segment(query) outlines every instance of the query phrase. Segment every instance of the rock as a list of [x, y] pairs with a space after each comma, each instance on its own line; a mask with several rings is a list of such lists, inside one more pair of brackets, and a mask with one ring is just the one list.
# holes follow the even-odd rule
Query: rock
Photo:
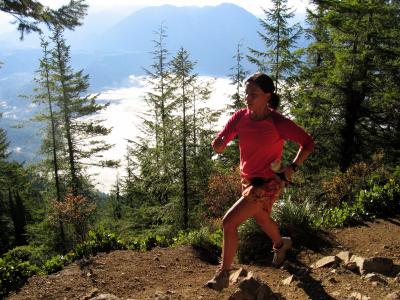
[[393, 262], [391, 259], [382, 257], [377, 257], [365, 258], [353, 255], [351, 258], [351, 261], [354, 261], [357, 265], [359, 269], [360, 274], [363, 275], [369, 273], [387, 273], [391, 271], [393, 266]]
[[338, 262], [339, 259], [335, 256], [328, 256], [324, 257], [319, 260], [312, 265], [312, 268], [316, 269], [319, 268], [324, 267], [328, 267]]
[[386, 296], [385, 299], [390, 300], [400, 300], [400, 292], [398, 291], [391, 293]]
[[229, 298], [229, 300], [275, 300], [276, 298], [274, 294], [270, 288], [266, 284], [261, 282], [257, 277], [256, 279], [250, 271], [246, 277], [239, 283], [239, 287]]
[[352, 299], [357, 300], [370, 300], [371, 298], [367, 296], [361, 294], [361, 293], [358, 292], [354, 292], [351, 294], [349, 299], [354, 300]]
[[252, 272], [249, 272], [248, 276], [239, 283], [239, 288], [243, 290], [251, 292], [255, 291], [260, 287], [260, 283], [258, 279], [257, 279], [253, 276]]
[[248, 272], [244, 269], [243, 268], [239, 268], [239, 269], [232, 273], [231, 273], [229, 278], [231, 283], [234, 284], [238, 282], [240, 277], [246, 277]]
[[350, 261], [350, 259], [352, 255], [349, 251], [342, 251], [337, 254], [336, 255], [337, 259], [338, 257], [340, 261], [345, 265], [349, 263]]
[[381, 276], [381, 275], [374, 273], [369, 273], [365, 275], [364, 278], [367, 281], [373, 283], [373, 282], [382, 283], [386, 285], [387, 283], [386, 279]]
[[282, 280], [282, 284], [285, 285], [290, 285], [294, 280], [295, 282], [295, 278], [294, 275], [292, 275], [286, 278], [287, 279]]
[[120, 298], [112, 294], [101, 294], [93, 298], [88, 299], [90, 300], [121, 300]]

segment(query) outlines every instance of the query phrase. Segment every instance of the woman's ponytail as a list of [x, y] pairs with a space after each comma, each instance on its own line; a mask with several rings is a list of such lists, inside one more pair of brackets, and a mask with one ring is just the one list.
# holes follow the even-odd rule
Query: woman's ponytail
[[272, 109], [277, 109], [280, 103], [280, 96], [274, 92], [272, 92], [271, 95], [271, 97], [268, 103], [268, 106]]

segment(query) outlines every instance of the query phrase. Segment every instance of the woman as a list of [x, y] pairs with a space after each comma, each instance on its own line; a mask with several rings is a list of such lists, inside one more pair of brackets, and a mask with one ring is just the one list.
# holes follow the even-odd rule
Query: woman
[[[222, 153], [227, 145], [237, 134], [239, 138], [240, 160], [240, 170], [242, 181], [242, 197], [228, 210], [223, 219], [223, 245], [222, 262], [213, 279], [207, 282], [206, 286], [217, 290], [221, 290], [229, 285], [229, 273], [238, 245], [238, 237], [237, 230], [238, 226], [250, 217], [254, 217], [257, 223], [272, 240], [274, 253], [273, 266], [280, 266], [285, 258], [286, 251], [291, 248], [292, 242], [290, 238], [281, 237], [278, 225], [270, 218], [272, 205], [282, 192], [285, 182], [289, 182], [293, 174], [313, 150], [314, 144], [312, 138], [301, 128], [293, 122], [280, 114], [276, 110], [279, 104], [279, 97], [275, 92], [274, 83], [270, 77], [263, 73], [256, 73], [246, 80], [245, 97], [247, 108], [239, 110], [232, 116], [223, 129], [212, 142], [213, 149], [218, 153]], [[291, 140], [297, 143], [300, 147], [292, 163], [288, 166], [281, 168], [280, 163], [285, 140]]]

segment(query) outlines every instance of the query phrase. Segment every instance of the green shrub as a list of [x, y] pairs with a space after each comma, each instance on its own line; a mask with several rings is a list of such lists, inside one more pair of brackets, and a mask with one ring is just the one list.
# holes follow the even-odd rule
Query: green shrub
[[204, 227], [199, 230], [189, 232], [187, 238], [189, 245], [191, 245], [195, 252], [198, 257], [203, 260], [213, 264], [218, 264], [221, 253], [222, 242], [223, 234], [221, 229], [218, 230], [212, 233], [210, 231], [207, 227]]
[[45, 261], [42, 265], [41, 269], [47, 274], [51, 274], [59, 271], [63, 269], [64, 266], [69, 264], [79, 258], [75, 252], [70, 252], [65, 255], [57, 255]]
[[120, 237], [115, 234], [103, 229], [104, 228], [100, 228], [96, 230], [90, 230], [86, 239], [83, 243], [79, 244], [74, 248], [74, 252], [77, 258], [89, 257], [95, 255], [100, 252], [109, 252], [113, 250], [118, 250], [127, 249], [127, 245]]
[[396, 214], [400, 212], [400, 185], [392, 177], [385, 185], [380, 185], [374, 184], [370, 190], [361, 190], [358, 196], [360, 202], [362, 202], [364, 206], [366, 214], [373, 217], [380, 217], [391, 216]]
[[332, 228], [349, 226], [353, 226], [360, 223], [364, 220], [366, 216], [363, 204], [359, 201], [352, 204], [348, 204], [347, 202], [343, 202], [339, 207], [329, 208], [321, 211], [322, 217], [317, 220], [317, 224], [323, 228]]
[[131, 250], [140, 251], [148, 251], [156, 247], [167, 247], [173, 244], [174, 241], [172, 237], [154, 233], [155, 232], [148, 232], [148, 233], [132, 239], [128, 242], [128, 244], [127, 248]]
[[11, 249], [3, 255], [3, 259], [4, 259], [9, 262], [23, 262], [30, 261], [32, 257], [33, 252], [33, 248], [30, 246], [19, 246], [12, 249]]
[[382, 185], [374, 184], [368, 189], [360, 191], [354, 202], [350, 204], [346, 202], [341, 203], [341, 205], [337, 207], [327, 209], [321, 212], [322, 216], [318, 221], [321, 226], [326, 228], [333, 227], [341, 227], [354, 225], [373, 218], [390, 216], [400, 212], [400, 206], [399, 202], [400, 194], [400, 184], [393, 178], [392, 178]]
[[40, 273], [40, 269], [35, 265], [27, 261], [14, 260], [14, 259], [9, 260], [0, 258], [0, 299], [6, 296], [9, 292], [17, 289], [24, 285], [28, 278], [35, 274]]

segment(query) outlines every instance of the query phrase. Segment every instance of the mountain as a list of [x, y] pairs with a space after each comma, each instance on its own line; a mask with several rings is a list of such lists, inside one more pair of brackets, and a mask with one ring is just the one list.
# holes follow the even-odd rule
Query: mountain
[[152, 61], [150, 52], [155, 48], [152, 40], [159, 39], [155, 33], [162, 24], [167, 28], [166, 48], [170, 51], [170, 59], [182, 46], [190, 53], [192, 60], [197, 61], [196, 71], [205, 75], [226, 76], [234, 63], [233, 56], [239, 40], [246, 46], [261, 48], [257, 32], [259, 25], [256, 17], [240, 7], [232, 4], [222, 4], [218, 6], [194, 7], [177, 7], [168, 5], [144, 8], [127, 17], [99, 36], [88, 40], [84, 48], [95, 53], [97, 59], [88, 66], [88, 72], [93, 75], [94, 81], [102, 85], [112, 82], [117, 78], [122, 79], [131, 74], [144, 74], [143, 67], [149, 66]]

